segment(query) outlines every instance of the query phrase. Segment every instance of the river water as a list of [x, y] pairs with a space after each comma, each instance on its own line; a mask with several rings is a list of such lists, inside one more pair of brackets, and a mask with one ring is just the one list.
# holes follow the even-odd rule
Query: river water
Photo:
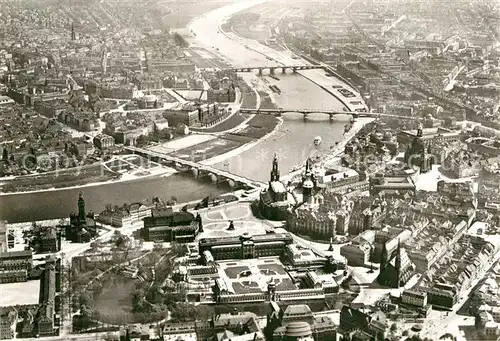
[[[302, 162], [317, 149], [313, 144], [313, 139], [317, 136], [321, 136], [322, 142], [319, 148], [323, 153], [341, 139], [345, 120], [330, 122], [327, 115], [313, 115], [306, 120], [299, 114], [285, 114], [283, 123], [275, 133], [252, 148], [215, 166], [255, 180], [265, 181], [269, 179], [272, 158], [275, 152], [278, 156], [282, 175], [286, 174], [294, 166]], [[86, 187], [82, 189], [88, 209], [98, 213], [109, 203], [119, 205], [152, 198], [156, 196], [168, 199], [171, 196], [176, 196], [179, 201], [190, 201], [200, 199], [210, 194], [219, 194], [229, 191], [229, 187], [217, 187], [212, 184], [181, 175], [173, 175], [166, 178], [151, 178], [134, 181]], [[80, 189], [62, 190], [0, 196], [0, 219], [16, 222], [66, 217], [77, 208], [76, 203]], [[218, 32], [218, 24], [222, 18], [244, 8], [256, 1], [242, 1], [237, 7], [230, 5], [203, 16], [194, 21], [190, 28], [197, 33], [197, 44], [208, 47], [216, 46], [233, 65], [243, 64], [275, 65], [256, 51], [247, 49], [245, 45], [257, 49], [261, 48], [257, 43], [244, 39], [237, 40], [228, 38]], [[265, 77], [269, 83], [278, 85], [283, 94], [274, 96], [277, 105], [286, 109], [327, 109], [342, 110], [343, 105], [331, 95], [300, 75], [276, 73], [280, 81]], [[285, 60], [290, 60], [290, 56], [282, 56]], [[279, 59], [281, 55], [277, 54], [272, 57]]]

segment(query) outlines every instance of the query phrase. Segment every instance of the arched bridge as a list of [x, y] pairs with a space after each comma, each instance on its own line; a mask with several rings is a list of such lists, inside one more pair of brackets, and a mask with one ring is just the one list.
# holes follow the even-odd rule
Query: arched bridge
[[286, 113], [298, 113], [302, 114], [305, 118], [311, 114], [320, 114], [329, 115], [330, 119], [337, 115], [349, 115], [355, 118], [364, 117], [368, 117], [377, 118], [381, 117], [396, 118], [413, 120], [417, 120], [420, 118], [413, 117], [380, 113], [361, 111], [338, 111], [332, 110], [310, 109], [258, 109], [242, 108], [238, 111], [243, 114], [252, 114], [269, 115], [273, 115], [279, 117]]
[[125, 146], [124, 149], [125, 149], [139, 155], [158, 159], [158, 163], [162, 161], [167, 163], [171, 163], [174, 168], [179, 169], [188, 168], [192, 173], [195, 178], [209, 177], [214, 183], [218, 183], [227, 182], [231, 188], [236, 187], [245, 186], [251, 188], [261, 188], [265, 184], [260, 182], [254, 181], [244, 177], [206, 165], [203, 165], [199, 163], [178, 158], [170, 155], [132, 146]]
[[224, 70], [229, 70], [235, 72], [250, 72], [258, 70], [259, 74], [262, 74], [264, 70], [269, 70], [270, 74], [274, 74], [276, 70], [281, 70], [282, 73], [285, 73], [289, 69], [295, 72], [302, 70], [322, 69], [326, 68], [322, 65], [281, 65], [279, 66], [257, 66], [243, 67], [223, 69]]

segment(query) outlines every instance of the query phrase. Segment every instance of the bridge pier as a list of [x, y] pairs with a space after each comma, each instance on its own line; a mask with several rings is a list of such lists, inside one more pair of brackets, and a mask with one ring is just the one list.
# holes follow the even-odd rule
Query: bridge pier
[[292, 69], [293, 73], [296, 73], [297, 72], [297, 68], [295, 67], [293, 68]]
[[303, 120], [306, 121], [307, 119], [308, 113], [303, 113]]
[[282, 74], [286, 74], [286, 69], [284, 66], [282, 69]]
[[334, 114], [329, 114], [329, 120], [332, 121], [333, 121], [334, 118]]
[[275, 68], [270, 68], [270, 74], [274, 74], [275, 72]]
[[264, 69], [260, 68], [258, 70], [258, 75], [260, 75], [261, 76], [263, 72], [263, 70]]
[[191, 171], [192, 173], [194, 178], [198, 178], [199, 172], [199, 170], [198, 169], [193, 167], [192, 169], [191, 167]]
[[216, 184], [218, 180], [218, 178], [216, 174], [212, 173], [210, 173], [209, 176], [212, 182], [212, 183]]

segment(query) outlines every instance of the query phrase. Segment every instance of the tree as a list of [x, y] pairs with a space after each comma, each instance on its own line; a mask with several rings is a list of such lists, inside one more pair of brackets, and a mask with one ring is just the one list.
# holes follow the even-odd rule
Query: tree
[[8, 157], [9, 157], [7, 148], [4, 147], [3, 150], [2, 160], [4, 161], [8, 161]]
[[397, 327], [396, 323], [393, 323], [390, 328], [391, 333], [392, 332], [396, 332], [397, 331]]

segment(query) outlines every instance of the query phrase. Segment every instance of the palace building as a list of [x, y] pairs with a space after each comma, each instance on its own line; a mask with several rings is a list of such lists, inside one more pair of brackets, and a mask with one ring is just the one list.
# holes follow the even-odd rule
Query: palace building
[[208, 255], [207, 251], [211, 254], [214, 260], [239, 259], [248, 259], [271, 256], [281, 256], [286, 251], [286, 246], [293, 243], [292, 235], [286, 233], [280, 234], [270, 233], [251, 236], [247, 232], [238, 237], [212, 238], [204, 238], [199, 241], [199, 254]]

